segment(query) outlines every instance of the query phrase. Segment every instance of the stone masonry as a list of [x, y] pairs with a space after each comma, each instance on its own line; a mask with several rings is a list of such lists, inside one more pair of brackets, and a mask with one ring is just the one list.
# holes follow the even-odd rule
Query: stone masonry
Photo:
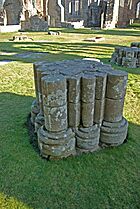
[[33, 15], [35, 16], [32, 16], [24, 21], [21, 21], [21, 30], [23, 31], [27, 31], [27, 30], [31, 31], [35, 31], [39, 32], [48, 31], [48, 25], [47, 21], [46, 21], [37, 15]]
[[123, 143], [127, 136], [128, 122], [123, 116], [123, 110], [127, 81], [127, 73], [122, 71], [116, 71], [109, 65], [105, 65], [98, 61], [85, 59], [83, 60], [68, 60], [49, 63], [45, 61], [34, 63], [34, 79], [35, 83], [36, 99], [33, 103], [31, 109], [31, 121], [35, 128], [35, 132], [37, 133], [37, 138], [41, 156], [42, 156], [48, 159], [59, 159], [73, 155], [89, 152], [92, 152], [102, 147], [111, 146], [117, 146]]
[[82, 21], [84, 26], [97, 27], [102, 28], [106, 28], [111, 29], [116, 27], [125, 27], [130, 24], [132, 24], [136, 19], [139, 23], [140, 13], [140, 0], [0, 0], [0, 25], [19, 25], [21, 21], [28, 20], [32, 16], [36, 15], [41, 16], [43, 20], [48, 22], [48, 25], [52, 27], [69, 26], [74, 23], [78, 26]]
[[140, 42], [134, 42], [136, 43], [131, 43], [131, 47], [117, 47], [116, 46], [115, 51], [112, 55], [111, 61], [112, 63], [131, 68], [139, 68], [140, 66]]

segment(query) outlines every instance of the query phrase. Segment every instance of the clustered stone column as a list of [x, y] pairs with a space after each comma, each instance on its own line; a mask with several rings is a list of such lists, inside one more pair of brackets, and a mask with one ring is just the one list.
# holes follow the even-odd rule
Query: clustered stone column
[[59, 61], [51, 63], [41, 62], [34, 63], [34, 76], [36, 96], [36, 101], [33, 102], [31, 110], [31, 121], [35, 128], [35, 132], [37, 133], [38, 145], [42, 156], [48, 159], [58, 159], [81, 153], [92, 152], [104, 146], [117, 146], [123, 143], [127, 136], [128, 122], [123, 116], [123, 108], [127, 82], [127, 73], [120, 71], [113, 70], [110, 65], [104, 65], [103, 63], [92, 60], [67, 60], [65, 61]]
[[116, 46], [115, 51], [112, 55], [111, 62], [117, 64], [121, 66], [123, 66], [131, 68], [139, 68], [140, 66], [140, 42], [134, 42], [136, 43], [131, 43], [131, 47], [117, 47]]
[[123, 112], [124, 100], [127, 82], [127, 75], [125, 72], [119, 71], [115, 71], [108, 73], [107, 82], [106, 93], [105, 102], [104, 117], [103, 122], [101, 128], [101, 132], [100, 139], [102, 143], [109, 144], [112, 146], [122, 144], [127, 134], [128, 124], [127, 120], [123, 117]]
[[82, 152], [94, 151], [95, 150], [98, 148], [99, 140], [99, 128], [97, 127], [97, 123], [95, 126], [93, 122], [94, 116], [94, 112], [95, 96], [95, 92], [96, 78], [94, 74], [83, 74], [81, 78], [81, 125], [80, 123], [81, 126], [77, 129], [75, 133], [76, 133], [77, 151]]

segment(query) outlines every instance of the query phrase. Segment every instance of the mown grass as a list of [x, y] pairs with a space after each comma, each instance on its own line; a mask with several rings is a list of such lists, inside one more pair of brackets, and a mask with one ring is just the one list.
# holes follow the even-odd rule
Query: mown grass
[[[89, 154], [74, 158], [70, 158], [59, 161], [48, 162], [40, 158], [29, 142], [29, 137], [26, 125], [27, 117], [30, 111], [30, 107], [34, 97], [32, 62], [43, 59], [50, 61], [78, 58], [89, 57], [99, 58], [106, 63], [108, 63], [115, 46], [122, 45], [129, 46], [131, 42], [140, 41], [140, 31], [132, 29], [112, 30], [106, 30], [98, 31], [87, 29], [75, 30], [61, 29], [63, 35], [59, 36], [49, 36], [45, 33], [27, 33], [28, 36], [32, 37], [35, 41], [21, 42], [11, 42], [7, 41], [16, 33], [0, 34], [0, 60], [6, 59], [15, 61], [0, 67], [0, 149], [0, 209], [55, 209], [59, 208], [66, 209], [136, 209], [140, 208], [140, 159], [139, 155], [140, 151], [140, 69], [130, 69], [114, 66], [118, 70], [123, 70], [129, 72], [129, 78], [124, 113], [129, 122], [129, 133], [128, 142], [117, 148], [103, 150], [93, 154]], [[47, 52], [42, 58], [35, 59], [27, 58], [20, 58], [12, 54], [6, 55], [1, 53], [6, 52], [20, 54], [28, 51]], [[83, 40], [94, 36], [101, 36], [105, 38], [105, 41], [98, 43], [92, 43]]]

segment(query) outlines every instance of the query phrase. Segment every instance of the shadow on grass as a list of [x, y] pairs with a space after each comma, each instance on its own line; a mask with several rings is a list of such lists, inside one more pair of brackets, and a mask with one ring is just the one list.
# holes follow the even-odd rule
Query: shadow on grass
[[[1, 192], [9, 197], [12, 197], [32, 208], [38, 209], [53, 208], [60, 208], [75, 209], [80, 207], [81, 209], [90, 208], [124, 208], [139, 208], [139, 197], [140, 193], [139, 188], [139, 177], [138, 172], [140, 168], [139, 159], [140, 143], [139, 139], [140, 133], [140, 126], [132, 123], [129, 124], [129, 137], [128, 142], [121, 146], [113, 149], [106, 149], [93, 154], [81, 155], [83, 156], [57, 161], [53, 161], [49, 162], [41, 158], [34, 150], [32, 146], [29, 142], [29, 137], [27, 128], [25, 124], [29, 113], [31, 104], [34, 98], [29, 96], [16, 95], [16, 94], [6, 92], [4, 93], [0, 93], [0, 113], [1, 117], [0, 124], [1, 129], [0, 144], [1, 149], [0, 156], [1, 161], [0, 166], [0, 178]], [[9, 207], [5, 206], [5, 209], [14, 207], [13, 206], [13, 200], [10, 204]], [[7, 201], [4, 205], [8, 205]]]
[[140, 36], [140, 31], [138, 27], [137, 30], [132, 29], [128, 28], [130, 29], [121, 29], [105, 30], [106, 29], [102, 30], [95, 30], [90, 28], [80, 29], [73, 29], [61, 28], [57, 29], [59, 28], [56, 29], [64, 33], [70, 33], [85, 34], [93, 34], [108, 35], [123, 36]]
[[[48, 42], [50, 43], [44, 42], [13, 42], [7, 42], [5, 43], [1, 43], [0, 48], [1, 52], [7, 53], [7, 54], [8, 55], [2, 55], [0, 56], [0, 60], [6, 60], [19, 61], [25, 63], [32, 63], [38, 61], [44, 60], [49, 61], [63, 60], [70, 59], [81, 59], [85, 57], [88, 57], [100, 59], [101, 61], [109, 64], [110, 63], [111, 55], [113, 52], [115, 47], [120, 46], [120, 45], [113, 44], [97, 43], [68, 43]], [[112, 66], [120, 70], [124, 70], [130, 73], [136, 74], [140, 74], [140, 69], [131, 69], [123, 67], [120, 67], [116, 65]], [[32, 54], [28, 57], [22, 57], [22, 53], [23, 55], [28, 54]], [[38, 53], [42, 53], [39, 58], [35, 53], [37, 52]], [[8, 53], [16, 53], [15, 55], [9, 55]], [[31, 57], [34, 56], [36, 57]]]
[[[60, 54], [62, 57], [62, 59], [65, 59], [65, 56], [73, 56], [77, 58], [80, 57], [85, 57], [87, 53], [89, 55], [93, 53], [97, 56], [102, 54], [105, 55], [108, 53], [112, 53], [114, 47], [119, 46], [119, 45], [112, 44], [96, 43], [68, 43], [48, 42], [50, 43], [44, 42], [20, 42], [15, 43], [11, 42], [5, 42], [0, 44], [0, 51], [8, 54], [6, 55], [1, 55], [0, 58], [1, 60], [6, 59], [12, 60], [15, 61], [21, 61], [27, 63], [29, 63], [37, 60], [37, 58], [32, 59], [34, 58], [31, 57], [27, 58], [20, 58], [19, 55], [22, 54], [30, 52], [36, 53], [35, 52], [39, 53], [40, 51], [42, 54], [42, 58], [41, 58], [38, 60], [44, 59], [51, 55]], [[10, 55], [7, 53], [17, 53], [14, 55]], [[47, 53], [48, 54], [44, 57], [43, 58], [43, 54]]]

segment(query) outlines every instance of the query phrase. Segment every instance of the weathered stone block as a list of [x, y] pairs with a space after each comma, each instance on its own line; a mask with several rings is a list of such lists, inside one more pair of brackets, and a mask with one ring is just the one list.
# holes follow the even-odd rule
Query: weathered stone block
[[122, 120], [121, 120], [117, 122], [113, 122], [115, 123], [111, 122], [103, 121], [102, 126], [107, 127], [114, 128], [118, 128], [125, 125], [126, 121], [126, 120], [123, 116]]
[[76, 143], [77, 147], [83, 149], [87, 150], [91, 150], [95, 148], [99, 143], [99, 134], [98, 137], [84, 140], [77, 136], [76, 137]]
[[117, 59], [118, 66], [119, 64], [121, 67], [122, 63], [122, 59], [123, 58], [119, 57]]
[[114, 123], [109, 123], [105, 122], [104, 124], [105, 124], [109, 126], [104, 126], [104, 125], [101, 127], [100, 140], [101, 142], [106, 144], [110, 146], [117, 146], [123, 143], [127, 136], [128, 127], [128, 123], [126, 119], [123, 118], [120, 122]]
[[[118, 133], [125, 132], [128, 126], [128, 124], [127, 120], [123, 118], [120, 122], [112, 123], [113, 124], [109, 123], [111, 124], [108, 123], [108, 125], [109, 125], [111, 126], [106, 126], [102, 125], [101, 130], [102, 132], [106, 133], [110, 133], [110, 134], [114, 133]], [[107, 122], [105, 123], [107, 124]]]
[[119, 56], [120, 57], [124, 57], [125, 51], [125, 47], [120, 47], [118, 52]]
[[130, 68], [136, 68], [137, 66], [137, 60], [138, 62], [137, 58], [130, 59], [125, 57], [123, 57], [122, 60], [122, 66], [124, 66]]
[[123, 99], [115, 100], [106, 98], [105, 101], [104, 119], [105, 121], [112, 122], [117, 122], [122, 120], [123, 111], [124, 99], [123, 97]]
[[44, 112], [43, 111], [42, 98], [42, 84], [41, 82], [42, 74], [46, 69], [47, 71], [46, 66], [46, 64], [42, 61], [43, 62], [34, 63], [33, 67], [34, 69], [34, 80], [35, 86], [36, 98], [38, 102], [40, 107], [40, 111]]
[[85, 127], [89, 127], [93, 125], [93, 121], [94, 111], [94, 103], [86, 103], [82, 102], [81, 105], [81, 113], [82, 125]]
[[[58, 132], [58, 138], [53, 139], [54, 134], [49, 133], [44, 127], [41, 127], [38, 131], [38, 142], [41, 155], [46, 158], [53, 159], [58, 159], [70, 156], [71, 155], [75, 155], [75, 138], [71, 130], [69, 129], [65, 131], [61, 132]], [[51, 136], [53, 138], [48, 138]]]
[[112, 63], [116, 63], [117, 61], [118, 55], [115, 51], [112, 55], [110, 62]]
[[44, 106], [54, 107], [61, 106], [65, 104], [66, 104], [67, 100], [67, 93], [66, 80], [63, 76], [59, 75], [54, 75], [50, 76], [46, 76], [46, 79], [44, 79], [43, 86], [43, 98]]
[[135, 51], [131, 48], [126, 48], [125, 53], [125, 57], [129, 59], [133, 59], [135, 56]]
[[95, 96], [95, 92], [96, 78], [94, 75], [94, 74], [92, 75], [83, 75], [82, 79], [81, 80], [81, 86], [82, 90], [81, 97], [82, 102], [87, 103], [94, 103]]
[[[77, 131], [76, 129], [75, 132], [76, 136], [80, 137], [80, 138], [85, 140], [88, 139], [99, 137], [97, 136], [100, 134], [100, 130], [97, 126], [97, 124], [96, 124], [94, 125], [93, 126], [89, 128], [84, 128], [83, 126], [82, 130], [80, 127]], [[90, 130], [88, 133], [87, 130]]]
[[93, 131], [87, 132], [87, 127], [85, 131], [83, 127], [81, 132], [80, 128], [79, 130], [76, 130], [76, 144], [77, 148], [83, 149], [86, 150], [93, 150], [98, 147], [100, 134], [100, 129], [96, 126], [98, 125], [95, 125], [90, 128]]
[[60, 159], [65, 158], [69, 156], [74, 155], [76, 154], [75, 147], [75, 138], [71, 138], [68, 142], [65, 143], [65, 145], [60, 145], [56, 146], [52, 145], [48, 145], [42, 144], [41, 148], [40, 152], [41, 151], [42, 158], [43, 157], [48, 158], [49, 156], [49, 160], [54, 159]]
[[48, 131], [57, 132], [57, 131], [61, 131], [67, 129], [67, 107], [65, 104], [64, 106], [58, 107], [49, 107], [45, 106], [44, 109], [45, 126]]
[[79, 126], [80, 122], [80, 102], [78, 103], [68, 103], [68, 123], [69, 127], [75, 128]]
[[95, 99], [101, 100], [104, 99], [106, 90], [106, 85], [107, 77], [107, 73], [96, 72], [95, 74], [96, 78], [95, 93]]
[[57, 134], [52, 132], [48, 132], [45, 127], [46, 126], [41, 126], [38, 131], [38, 138], [39, 142], [49, 145], [49, 144], [52, 145], [63, 145], [67, 142], [76, 135], [74, 133], [72, 130], [72, 129], [69, 128], [69, 129], [63, 131], [57, 132]]
[[[78, 131], [79, 130], [81, 134], [85, 133], [89, 133], [87, 134], [91, 133], [91, 135], [94, 131], [94, 133], [99, 130], [97, 124], [95, 124], [92, 126], [87, 128], [85, 127], [81, 127], [77, 130], [76, 131]], [[81, 135], [78, 136], [83, 137]], [[78, 132], [76, 132], [76, 133], [77, 133]], [[85, 139], [85, 136], [84, 137]]]
[[127, 134], [127, 130], [126, 132], [118, 133], [114, 133], [110, 134], [110, 133], [101, 132], [100, 138], [102, 143], [109, 144], [107, 145], [113, 146], [117, 146], [123, 143], [126, 138]]
[[80, 77], [74, 76], [76, 77], [71, 77], [67, 78], [68, 88], [68, 102], [74, 103], [78, 103], [80, 100]]
[[127, 81], [128, 75], [126, 72], [120, 71], [115, 71], [114, 69], [114, 72], [108, 74], [107, 79], [107, 80], [106, 97], [112, 99], [120, 99], [124, 97], [126, 92]]
[[26, 20], [21, 22], [21, 29], [24, 31], [28, 30], [33, 31], [48, 31], [48, 23], [42, 18], [37, 15], [33, 15], [35, 16], [32, 16]]
[[103, 99], [104, 100], [99, 100], [95, 99], [94, 114], [94, 121], [93, 119], [94, 123], [96, 123], [100, 126], [101, 126], [104, 116], [104, 108], [105, 100]]

